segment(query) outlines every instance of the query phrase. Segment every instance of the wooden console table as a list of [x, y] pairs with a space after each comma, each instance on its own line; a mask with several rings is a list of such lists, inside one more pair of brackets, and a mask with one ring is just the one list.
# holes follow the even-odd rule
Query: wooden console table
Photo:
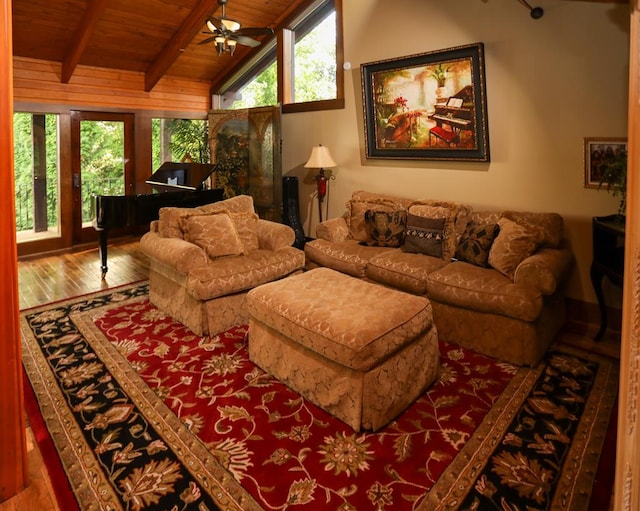
[[597, 341], [601, 339], [607, 329], [607, 311], [602, 288], [602, 280], [605, 275], [615, 286], [623, 287], [624, 263], [625, 225], [622, 215], [609, 215], [611, 216], [595, 217], [592, 220], [593, 244], [593, 259], [590, 271], [591, 280], [597, 298], [601, 316], [601, 323], [600, 328], [594, 339]]

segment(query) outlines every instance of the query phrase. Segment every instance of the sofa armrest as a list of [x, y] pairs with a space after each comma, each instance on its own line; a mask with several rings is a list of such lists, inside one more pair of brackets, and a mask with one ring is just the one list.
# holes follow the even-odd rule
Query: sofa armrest
[[323, 239], [332, 242], [338, 242], [345, 241], [349, 234], [349, 229], [347, 225], [345, 217], [338, 217], [321, 222], [316, 229], [316, 238]]
[[208, 260], [206, 253], [203, 249], [196, 245], [178, 238], [167, 238], [161, 237], [157, 232], [148, 232], [141, 237], [140, 242], [140, 248], [147, 256], [173, 268], [179, 273], [186, 274], [193, 269], [207, 264]]
[[159, 232], [159, 220], [154, 220], [150, 222], [150, 232]]
[[263, 219], [259, 219], [257, 223], [257, 231], [259, 248], [263, 249], [276, 251], [282, 248], [292, 246], [295, 241], [295, 232], [291, 227], [284, 224], [279, 223]]
[[570, 249], [563, 247], [558, 249], [544, 248], [540, 249], [535, 253], [521, 262], [515, 271], [514, 279], [514, 283], [521, 285], [529, 286], [538, 289], [545, 295], [552, 295], [567, 275], [573, 265], [574, 259], [573, 255]]

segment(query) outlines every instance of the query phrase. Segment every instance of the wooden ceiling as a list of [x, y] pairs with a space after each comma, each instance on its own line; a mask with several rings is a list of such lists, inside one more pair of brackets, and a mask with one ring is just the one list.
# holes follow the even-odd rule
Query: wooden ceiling
[[[214, 83], [222, 80], [249, 58], [254, 49], [238, 45], [234, 55], [217, 55], [213, 44], [198, 45], [207, 35], [205, 21], [209, 16], [221, 16], [221, 7], [216, 0], [13, 0], [13, 54], [17, 56], [58, 62], [62, 63], [61, 82], [66, 83], [73, 79], [74, 72], [78, 65], [96, 66], [145, 73], [145, 89], [148, 93], [164, 75]], [[312, 0], [227, 0], [226, 15], [241, 22], [243, 27], [272, 27], [275, 31], [302, 10], [312, 4]]]

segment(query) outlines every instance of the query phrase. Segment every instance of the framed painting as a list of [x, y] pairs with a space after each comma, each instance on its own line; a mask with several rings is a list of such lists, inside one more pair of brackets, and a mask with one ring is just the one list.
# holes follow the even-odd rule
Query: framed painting
[[489, 143], [484, 62], [484, 47], [482, 43], [452, 48], [361, 65], [364, 114], [366, 158], [489, 161]]
[[[618, 159], [627, 152], [627, 138], [587, 137], [584, 140], [584, 186], [587, 188], [600, 188], [604, 168]], [[603, 186], [606, 188], [606, 182]]]

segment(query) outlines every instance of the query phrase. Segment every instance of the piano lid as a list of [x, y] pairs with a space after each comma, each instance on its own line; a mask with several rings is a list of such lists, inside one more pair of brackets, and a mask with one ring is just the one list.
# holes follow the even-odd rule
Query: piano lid
[[217, 164], [203, 164], [187, 162], [164, 162], [150, 177], [146, 183], [157, 187], [188, 190], [198, 190], [203, 188], [203, 184], [215, 170]]

